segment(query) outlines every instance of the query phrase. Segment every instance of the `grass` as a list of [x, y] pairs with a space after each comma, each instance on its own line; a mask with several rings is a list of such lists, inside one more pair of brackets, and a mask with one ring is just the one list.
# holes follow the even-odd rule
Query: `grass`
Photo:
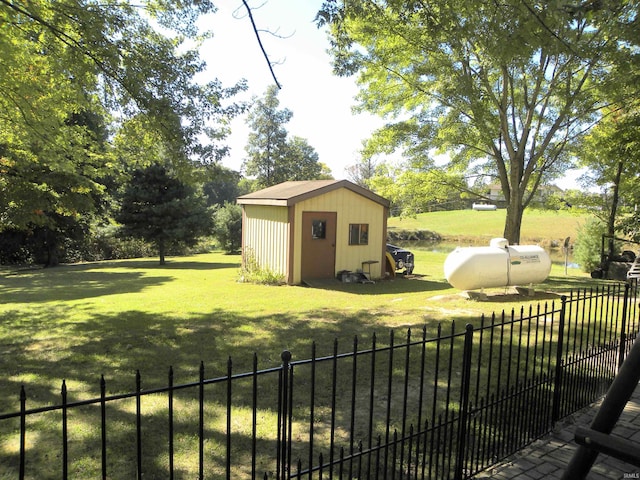
[[[20, 383], [58, 385], [62, 378], [85, 385], [104, 373], [111, 382], [140, 368], [144, 376], [164, 379], [165, 369], [172, 365], [184, 374], [196, 368], [201, 359], [214, 368], [224, 366], [229, 355], [242, 360], [257, 350], [266, 362], [277, 362], [281, 351], [287, 347], [299, 357], [308, 354], [310, 341], [331, 342], [335, 335], [350, 338], [356, 333], [406, 324], [422, 323], [425, 311], [420, 293], [447, 289], [441, 281], [391, 282], [368, 286], [338, 284], [336, 289], [323, 289], [320, 296], [303, 287], [276, 287], [237, 283], [240, 257], [214, 253], [195, 257], [175, 259], [162, 268], [155, 259], [68, 266], [52, 269], [6, 272], [1, 278], [0, 334], [4, 367], [3, 391], [16, 391]], [[400, 303], [402, 308], [387, 309], [393, 303]]]
[[[278, 362], [282, 349], [290, 349], [297, 359], [308, 356], [311, 341], [315, 339], [326, 353], [335, 336], [349, 341], [356, 334], [365, 336], [371, 332], [450, 320], [453, 314], [472, 320], [496, 305], [465, 301], [444, 280], [441, 266], [447, 254], [416, 249], [417, 278], [378, 282], [374, 285], [336, 283], [319, 289], [296, 286], [274, 287], [237, 282], [240, 257], [215, 253], [173, 260], [161, 268], [155, 259], [76, 265], [50, 269], [5, 272], [1, 277], [0, 335], [5, 376], [0, 381], [3, 391], [17, 391], [20, 384], [57, 386], [64, 377], [73, 389], [83, 389], [103, 372], [113, 387], [131, 389], [122, 383], [121, 376], [140, 369], [144, 377], [164, 380], [166, 370], [171, 364], [182, 376], [192, 372], [202, 360], [213, 368], [225, 366], [227, 356], [247, 361], [255, 350], [265, 362]], [[565, 278], [562, 267], [555, 266], [546, 288], [563, 289], [592, 281], [573, 268]], [[498, 305], [510, 310], [512, 303]]]
[[[536, 299], [505, 295], [493, 297], [494, 302], [475, 302], [463, 299], [443, 278], [442, 266], [447, 254], [417, 247], [415, 278], [381, 281], [371, 285], [331, 283], [317, 288], [239, 283], [240, 256], [215, 253], [171, 259], [162, 267], [155, 258], [62, 266], [54, 269], [6, 268], [0, 270], [0, 357], [2, 364], [0, 412], [17, 411], [20, 386], [25, 385], [29, 407], [59, 403], [61, 382], [65, 378], [71, 400], [97, 396], [100, 376], [104, 373], [108, 394], [134, 391], [134, 372], [139, 369], [144, 389], [167, 385], [168, 366], [173, 366], [176, 384], [197, 381], [200, 362], [204, 362], [207, 377], [225, 376], [228, 359], [232, 357], [234, 372], [250, 371], [253, 352], [258, 352], [259, 369], [280, 364], [280, 353], [287, 348], [296, 360], [310, 358], [312, 341], [316, 341], [318, 356], [331, 354], [334, 339], [338, 339], [341, 351], [349, 351], [356, 334], [365, 345], [374, 331], [383, 335], [391, 329], [434, 327], [439, 322], [477, 322], [481, 314], [519, 307]], [[575, 268], [565, 274], [563, 265], [554, 265], [549, 280], [537, 288], [559, 292], [596, 283]], [[95, 417], [89, 413], [74, 433], [76, 440], [96, 436]], [[455, 224], [439, 213], [423, 217], [425, 230], [438, 223]], [[1, 438], [0, 453], [15, 455], [15, 438]], [[566, 218], [546, 216], [563, 232], [567, 224]], [[125, 426], [132, 407], [128, 406], [115, 415]], [[195, 441], [190, 433], [179, 438], [188, 451]], [[186, 398], [181, 405], [185, 416], [197, 407]], [[216, 411], [208, 428], [215, 429], [224, 422]], [[57, 425], [42, 421], [42, 432], [55, 432]], [[494, 212], [467, 212], [486, 218]], [[96, 456], [74, 443], [87, 457]], [[84, 468], [81, 462], [75, 465], [76, 472]], [[41, 472], [40, 478], [56, 478], [50, 475]], [[0, 479], [6, 474], [0, 465]], [[392, 225], [405, 224], [392, 219]], [[492, 291], [505, 294], [505, 288]], [[186, 466], [191, 459], [180, 459]]]
[[[482, 241], [503, 236], [506, 210], [500, 209], [493, 211], [480, 211], [464, 210], [426, 213], [420, 214], [413, 218], [404, 218], [394, 217], [389, 219], [388, 225], [390, 229], [405, 230], [427, 230], [435, 232], [450, 240], [473, 238]], [[587, 220], [587, 215], [562, 211], [556, 211], [527, 209], [524, 214], [521, 229], [521, 243], [547, 243], [553, 240], [562, 241], [568, 236], [575, 240], [578, 229]]]

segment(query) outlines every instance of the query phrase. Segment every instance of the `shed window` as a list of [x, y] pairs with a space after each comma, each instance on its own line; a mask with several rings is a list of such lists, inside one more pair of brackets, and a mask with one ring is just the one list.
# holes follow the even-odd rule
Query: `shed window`
[[326, 220], [312, 220], [312, 239], [326, 239]]
[[368, 224], [349, 224], [349, 245], [368, 245]]

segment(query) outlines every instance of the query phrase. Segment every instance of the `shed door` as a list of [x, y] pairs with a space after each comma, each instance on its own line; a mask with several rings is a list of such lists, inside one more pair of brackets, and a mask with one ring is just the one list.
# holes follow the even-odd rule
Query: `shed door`
[[336, 240], [336, 224], [337, 212], [303, 212], [302, 217], [302, 226], [303, 230], [302, 239], [302, 249], [301, 276], [302, 280], [308, 279], [329, 278], [333, 278], [335, 274]]

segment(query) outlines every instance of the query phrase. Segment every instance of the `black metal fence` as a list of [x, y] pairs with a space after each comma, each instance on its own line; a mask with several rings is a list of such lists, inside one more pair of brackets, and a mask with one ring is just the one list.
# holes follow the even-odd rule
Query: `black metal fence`
[[410, 330], [399, 340], [393, 330], [383, 338], [373, 336], [366, 346], [357, 338], [345, 349], [335, 341], [331, 355], [319, 356], [314, 343], [310, 358], [296, 361], [288, 350], [282, 353], [282, 365], [261, 370], [254, 354], [252, 371], [236, 374], [229, 358], [226, 375], [208, 379], [201, 363], [198, 382], [175, 385], [170, 369], [166, 388], [144, 389], [138, 372], [135, 392], [107, 396], [105, 381], [101, 381], [99, 398], [72, 401], [63, 382], [60, 404], [28, 409], [26, 391], [21, 390], [19, 411], [0, 416], [0, 478], [124, 478], [379, 479], [467, 479], [549, 432], [556, 421], [573, 413], [603, 396], [638, 332], [637, 285], [613, 284], [596, 289], [575, 291], [569, 295], [529, 309], [481, 318], [478, 325], [437, 327], [435, 332]]

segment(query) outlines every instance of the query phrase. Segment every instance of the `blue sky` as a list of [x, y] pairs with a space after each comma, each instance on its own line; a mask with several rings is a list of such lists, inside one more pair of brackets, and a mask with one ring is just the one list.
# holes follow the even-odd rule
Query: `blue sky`
[[[261, 38], [271, 61], [277, 63], [272, 67], [282, 88], [278, 95], [281, 108], [289, 108], [293, 113], [293, 118], [286, 126], [289, 134], [304, 137], [318, 153], [320, 162], [327, 164], [336, 179], [345, 178], [344, 167], [357, 163], [362, 142], [383, 121], [368, 114], [353, 115], [351, 108], [355, 103], [354, 97], [357, 92], [354, 79], [336, 77], [331, 73], [331, 58], [326, 52], [328, 42], [325, 32], [317, 28], [313, 20], [322, 2], [307, 0], [267, 0], [263, 2], [249, 1], [254, 8], [253, 16], [258, 28], [277, 33], [281, 38], [261, 32]], [[208, 18], [206, 27], [213, 30], [214, 38], [206, 43], [200, 53], [207, 63], [209, 73], [222, 81], [224, 85], [230, 85], [242, 78], [248, 79], [249, 90], [242, 98], [262, 97], [268, 86], [274, 82], [241, 1], [233, 0], [218, 2], [219, 11]], [[244, 116], [232, 124], [233, 134], [230, 140], [231, 154], [223, 163], [231, 168], [239, 170], [243, 160], [248, 131]]]

